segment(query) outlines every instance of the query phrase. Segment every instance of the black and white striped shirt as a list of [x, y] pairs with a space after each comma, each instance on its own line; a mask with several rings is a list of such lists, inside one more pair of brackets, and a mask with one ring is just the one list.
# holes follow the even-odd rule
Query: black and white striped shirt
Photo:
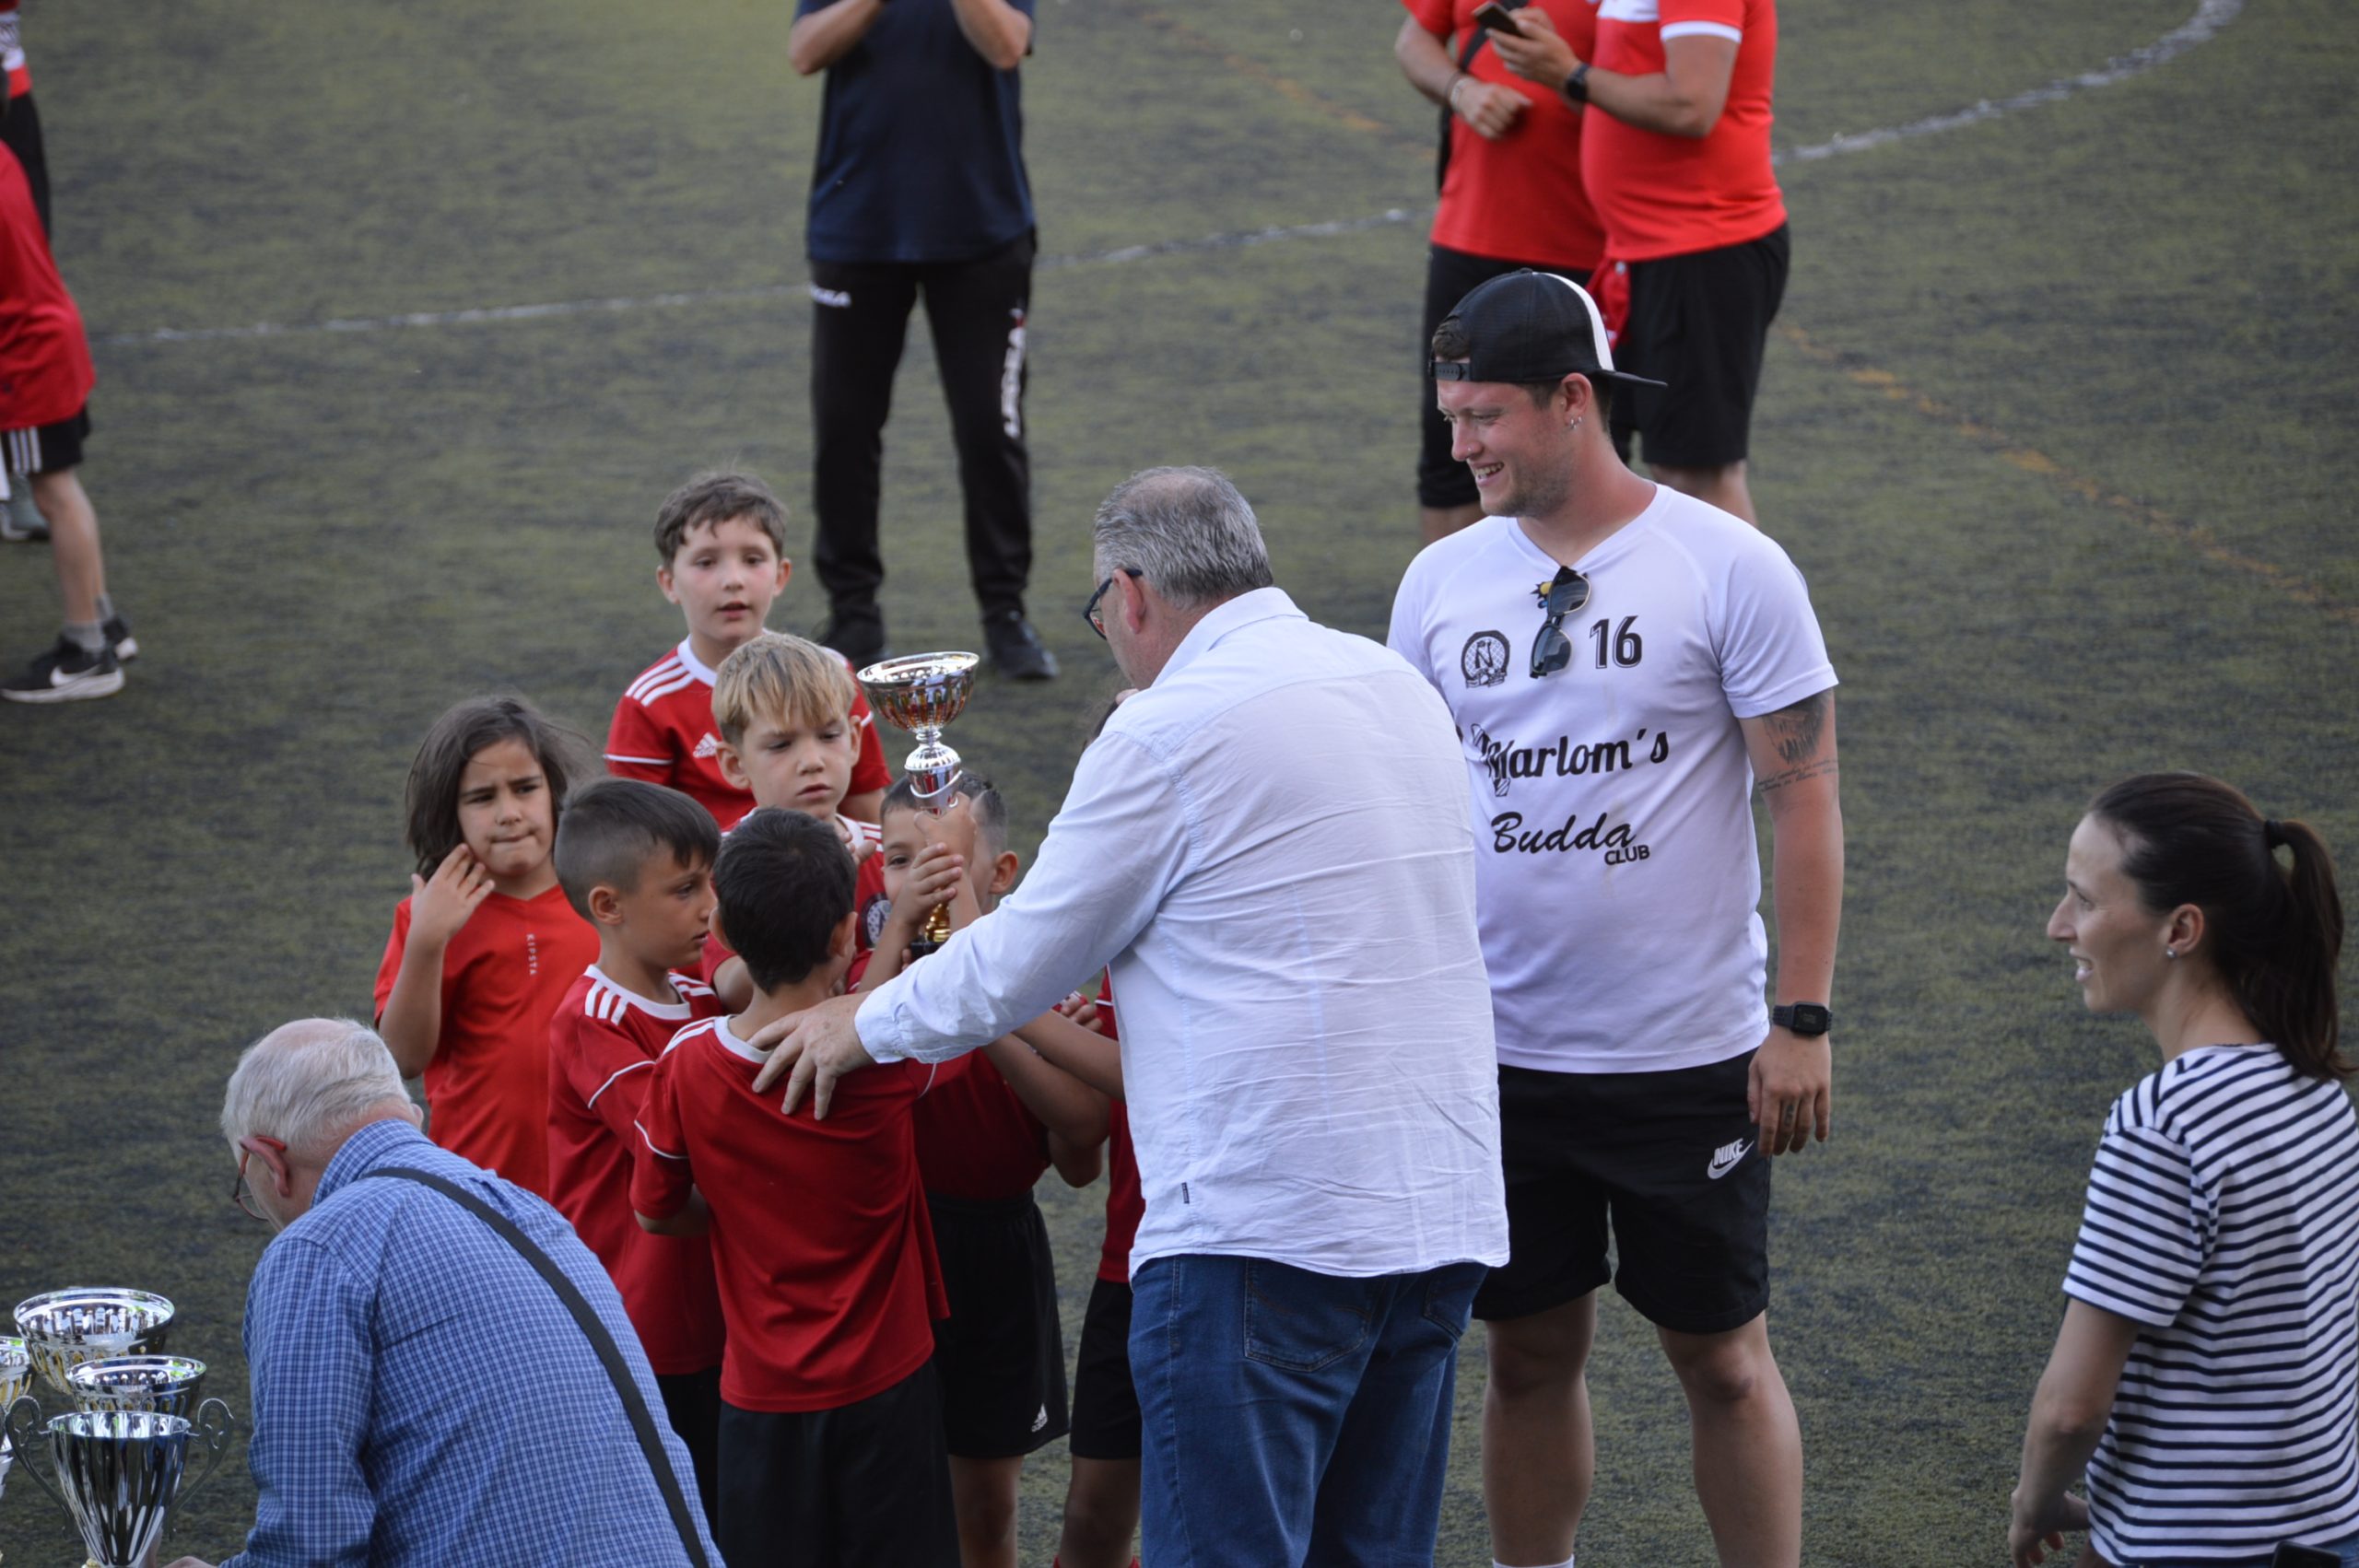
[[2094, 1164], [2083, 1220], [2063, 1289], [2069, 1296], [2143, 1325], [2124, 1370], [2110, 1421], [2086, 1472], [2094, 1545], [2108, 1562], [2139, 1568], [2266, 1561], [2278, 1541], [2330, 1542], [2359, 1530], [2359, 1119], [2341, 1085], [2298, 1075], [2273, 1047], [2218, 1046], [2191, 1049], [2133, 1086], [2112, 1106]]

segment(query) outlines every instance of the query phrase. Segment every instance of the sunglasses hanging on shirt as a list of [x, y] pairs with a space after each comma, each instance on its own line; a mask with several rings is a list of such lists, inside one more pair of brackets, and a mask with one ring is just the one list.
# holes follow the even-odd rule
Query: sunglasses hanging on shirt
[[1530, 667], [1530, 678], [1539, 679], [1567, 668], [1573, 657], [1574, 648], [1560, 627], [1563, 619], [1585, 607], [1590, 593], [1590, 579], [1567, 565], [1560, 568], [1553, 581], [1534, 587], [1544, 616], [1542, 629], [1534, 641]]

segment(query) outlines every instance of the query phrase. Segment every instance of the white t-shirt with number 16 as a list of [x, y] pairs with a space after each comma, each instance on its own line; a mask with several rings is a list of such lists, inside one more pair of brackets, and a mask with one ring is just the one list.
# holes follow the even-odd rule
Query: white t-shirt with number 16
[[1738, 720], [1774, 712], [1837, 685], [1802, 577], [1776, 542], [1723, 511], [1659, 486], [1649, 507], [1574, 566], [1590, 581], [1589, 601], [1562, 622], [1573, 653], [1568, 665], [1539, 679], [1530, 673], [1544, 591], [1559, 567], [1511, 518], [1490, 518], [1426, 547], [1411, 565], [1397, 593], [1389, 642], [1441, 692], [1456, 722], [1469, 773], [1477, 854], [1478, 921], [1493, 993], [1499, 1060], [1517, 1067], [1567, 1072], [1660, 1071], [1719, 1062], [1758, 1046], [1767, 1031], [1760, 873], [1749, 798], [1754, 780]]

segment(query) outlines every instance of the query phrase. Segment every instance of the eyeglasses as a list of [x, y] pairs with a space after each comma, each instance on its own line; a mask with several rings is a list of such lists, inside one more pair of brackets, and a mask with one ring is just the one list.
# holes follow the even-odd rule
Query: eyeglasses
[[1568, 566], [1561, 568], [1553, 581], [1538, 589], [1544, 615], [1543, 626], [1533, 644], [1530, 668], [1531, 678], [1539, 679], [1567, 667], [1575, 650], [1560, 626], [1565, 617], [1580, 610], [1588, 602], [1591, 587], [1587, 578]]
[[253, 1204], [246, 1177], [247, 1164], [252, 1152], [241, 1148], [237, 1172], [230, 1195], [234, 1203], [250, 1218], [267, 1223], [267, 1218]]
[[1101, 581], [1082, 610], [1083, 618], [1101, 640], [1105, 639], [1106, 632], [1098, 606], [1119, 576], [1127, 576], [1136, 580], [1144, 576], [1139, 568], [1123, 568]]

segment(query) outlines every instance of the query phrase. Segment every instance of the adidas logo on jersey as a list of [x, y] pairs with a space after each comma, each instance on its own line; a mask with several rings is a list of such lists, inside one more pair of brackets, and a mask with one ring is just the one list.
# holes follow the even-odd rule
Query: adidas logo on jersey
[[693, 754], [697, 759], [707, 759], [716, 755], [720, 743], [716, 735], [709, 731], [698, 740]]

